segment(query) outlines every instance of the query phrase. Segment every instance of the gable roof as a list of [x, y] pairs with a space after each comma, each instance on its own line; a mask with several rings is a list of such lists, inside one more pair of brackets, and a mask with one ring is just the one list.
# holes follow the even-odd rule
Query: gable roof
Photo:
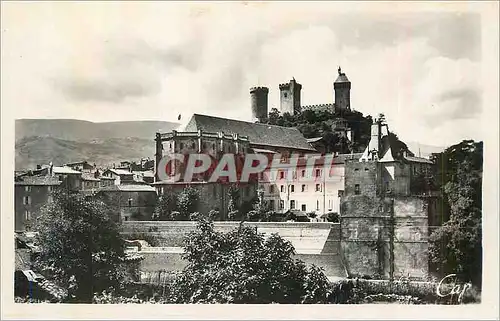
[[61, 184], [61, 182], [55, 177], [43, 175], [38, 175], [36, 176], [28, 176], [18, 177], [16, 182], [15, 180], [15, 185], [24, 185], [43, 186], [57, 186]]
[[154, 187], [147, 185], [126, 184], [125, 184], [123, 185], [115, 185], [99, 188], [99, 191], [113, 191], [132, 192], [156, 192], [156, 190]]
[[194, 114], [183, 129], [183, 131], [194, 132], [200, 130], [208, 132], [223, 132], [229, 134], [238, 134], [242, 136], [247, 136], [252, 145], [257, 145], [279, 147], [311, 151], [316, 151], [307, 141], [306, 139], [298, 129], [293, 127], [285, 127], [273, 125], [261, 124], [206, 115]]
[[119, 176], [126, 175], [133, 175], [133, 173], [127, 170], [122, 169], [118, 169], [114, 168], [115, 169], [107, 169], [104, 173], [108, 172], [108, 171], [115, 174]]
[[72, 168], [64, 166], [53, 166], [53, 173], [58, 174], [81, 174], [81, 172], [72, 169]]

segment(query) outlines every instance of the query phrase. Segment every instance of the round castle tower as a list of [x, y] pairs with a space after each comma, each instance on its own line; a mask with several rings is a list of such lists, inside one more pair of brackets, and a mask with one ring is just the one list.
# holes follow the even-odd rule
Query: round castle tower
[[252, 118], [254, 121], [258, 121], [262, 122], [266, 120], [268, 116], [268, 97], [269, 89], [266, 87], [262, 87], [254, 87], [250, 88], [251, 102]]

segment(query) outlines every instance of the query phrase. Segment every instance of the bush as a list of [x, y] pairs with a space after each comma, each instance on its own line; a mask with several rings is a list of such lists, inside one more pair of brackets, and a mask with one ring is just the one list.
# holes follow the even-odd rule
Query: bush
[[171, 301], [175, 303], [251, 303], [255, 304], [270, 303], [327, 303], [330, 292], [329, 282], [323, 272], [315, 266], [307, 267], [302, 261], [292, 258], [294, 251], [292, 244], [275, 234], [266, 239], [253, 228], [242, 226], [228, 233], [222, 233], [214, 230], [213, 222], [203, 219], [197, 222], [197, 230], [193, 232], [186, 238], [184, 258], [189, 262], [183, 271], [179, 273], [172, 286]]

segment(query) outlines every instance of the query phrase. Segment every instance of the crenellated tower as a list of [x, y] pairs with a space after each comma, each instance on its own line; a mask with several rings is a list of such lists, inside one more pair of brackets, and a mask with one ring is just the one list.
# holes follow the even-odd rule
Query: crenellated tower
[[302, 85], [300, 84], [293, 78], [289, 83], [281, 84], [279, 85], [280, 93], [280, 111], [282, 115], [287, 112], [291, 114], [291, 115], [295, 114], [300, 113], [301, 109], [301, 91]]

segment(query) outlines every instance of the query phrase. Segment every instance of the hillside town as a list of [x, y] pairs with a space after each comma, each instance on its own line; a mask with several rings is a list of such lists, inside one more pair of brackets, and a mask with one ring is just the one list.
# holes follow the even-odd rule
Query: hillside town
[[[254, 119], [250, 122], [195, 113], [174, 131], [157, 133], [151, 140], [155, 147], [155, 155], [146, 155], [140, 160], [119, 160], [107, 166], [98, 166], [88, 160], [59, 164], [57, 160], [15, 173], [15, 229], [17, 237], [26, 247], [33, 232], [32, 226], [45, 206], [52, 203], [57, 192], [78, 193], [87, 200], [102, 199], [111, 210], [112, 219], [119, 225], [128, 245], [127, 254], [140, 267], [136, 282], [165, 282], [165, 276], [182, 270], [186, 265], [182, 258], [182, 240], [195, 227], [190, 220], [193, 213], [212, 216], [217, 229], [224, 230], [244, 222], [266, 235], [277, 233], [294, 245], [297, 257], [307, 263], [320, 267], [331, 281], [356, 277], [368, 279], [425, 281], [431, 279], [435, 268], [429, 258], [429, 238], [433, 230], [448, 219], [441, 207], [443, 195], [428, 179], [438, 171], [435, 160], [416, 156], [393, 136], [383, 114], [372, 119], [362, 143], [360, 129], [352, 128], [351, 82], [339, 66], [333, 85], [333, 102], [317, 105], [302, 106], [301, 101], [302, 85], [294, 79], [279, 85], [280, 103], [278, 117], [301, 117], [305, 115], [333, 115], [332, 126], [326, 132], [335, 137], [336, 143], [327, 139], [328, 135], [307, 138], [297, 127], [273, 124], [270, 118], [276, 115], [276, 109], [269, 111], [268, 102], [269, 87], [254, 87], [250, 89], [249, 105]], [[269, 172], [260, 173], [256, 180], [231, 184], [200, 177], [190, 181], [160, 179], [162, 157], [173, 155], [207, 154], [218, 161], [226, 154], [250, 155], [259, 154], [268, 158], [279, 157], [280, 168], [273, 179], [265, 179]], [[186, 212], [170, 203], [187, 197], [187, 191], [197, 194], [197, 202]], [[318, 161], [309, 161], [310, 155], [319, 155]], [[327, 155], [331, 155], [331, 165], [324, 162]], [[292, 156], [299, 156], [296, 165], [291, 162]], [[22, 267], [31, 271], [31, 264], [27, 263]], [[334, 147], [337, 142], [342, 148]]]

